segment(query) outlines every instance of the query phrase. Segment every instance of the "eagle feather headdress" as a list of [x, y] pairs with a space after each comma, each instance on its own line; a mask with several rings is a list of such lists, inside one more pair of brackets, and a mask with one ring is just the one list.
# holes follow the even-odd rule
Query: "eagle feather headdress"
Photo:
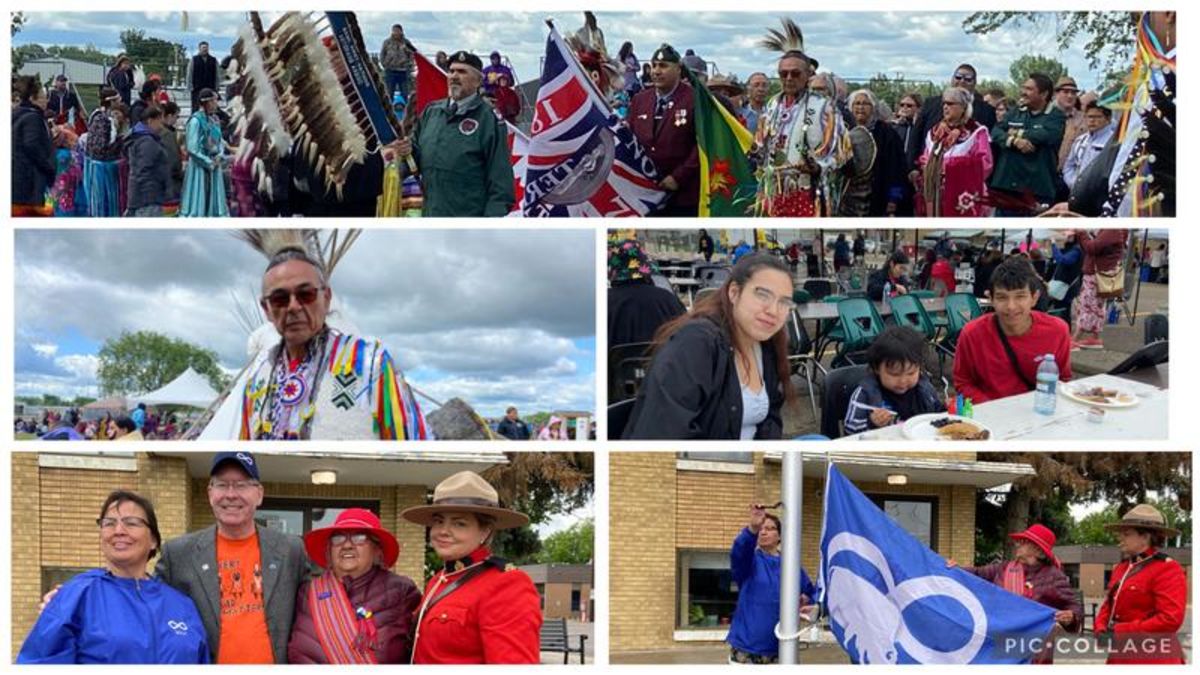
[[817, 67], [817, 61], [809, 56], [805, 49], [803, 32], [799, 25], [794, 20], [782, 16], [781, 21], [782, 30], [767, 28], [767, 35], [758, 42], [758, 46], [762, 47], [768, 50], [778, 52], [782, 55], [798, 55], [809, 61], [815, 71]]

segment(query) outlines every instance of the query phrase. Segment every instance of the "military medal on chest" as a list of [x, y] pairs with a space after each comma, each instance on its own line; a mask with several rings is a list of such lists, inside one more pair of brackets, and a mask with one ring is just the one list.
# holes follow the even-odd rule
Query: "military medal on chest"
[[675, 126], [680, 127], [687, 125], [687, 110], [682, 108], [675, 111], [675, 120], [674, 122]]

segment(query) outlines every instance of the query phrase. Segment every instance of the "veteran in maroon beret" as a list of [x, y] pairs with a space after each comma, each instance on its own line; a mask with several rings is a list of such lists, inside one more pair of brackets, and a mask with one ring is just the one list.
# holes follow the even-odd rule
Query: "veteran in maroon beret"
[[693, 89], [682, 79], [681, 58], [678, 52], [668, 44], [663, 44], [651, 57], [651, 75], [653, 87], [641, 91], [632, 98], [627, 120], [636, 138], [654, 162], [660, 178], [660, 186], [669, 193], [661, 208], [650, 215], [665, 217], [694, 217], [698, 215], [699, 193], [699, 154], [696, 137]]

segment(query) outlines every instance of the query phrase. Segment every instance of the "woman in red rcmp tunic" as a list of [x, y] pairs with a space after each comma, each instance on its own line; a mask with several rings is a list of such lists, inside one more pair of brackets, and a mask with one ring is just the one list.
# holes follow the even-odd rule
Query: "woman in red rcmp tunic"
[[416, 664], [535, 664], [540, 662], [540, 629], [542, 621], [540, 596], [528, 575], [490, 553], [489, 545], [496, 531], [519, 527], [529, 522], [526, 515], [500, 507], [496, 490], [476, 473], [464, 471], [447, 478], [435, 488], [432, 505], [408, 508], [401, 514], [404, 519], [430, 528], [430, 544], [445, 566], [429, 580], [418, 612], [412, 662]]
[[1094, 627], [1096, 638], [1111, 637], [1111, 651], [1107, 663], [1172, 664], [1184, 663], [1181, 647], [1176, 636], [1184, 620], [1187, 598], [1187, 580], [1181, 565], [1161, 551], [1167, 537], [1176, 536], [1178, 531], [1167, 526], [1164, 518], [1158, 510], [1147, 504], [1140, 504], [1125, 514], [1120, 521], [1106, 525], [1106, 529], [1115, 530], [1123, 560], [1113, 569], [1105, 600], [1097, 612]]

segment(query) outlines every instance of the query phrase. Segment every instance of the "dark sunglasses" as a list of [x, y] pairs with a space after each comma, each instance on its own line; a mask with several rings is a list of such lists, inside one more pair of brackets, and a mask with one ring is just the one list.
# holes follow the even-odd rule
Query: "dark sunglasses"
[[975, 82], [975, 76], [971, 75], [964, 74], [960, 74], [956, 73], [952, 78], [956, 81]]
[[806, 74], [804, 70], [781, 70], [777, 72], [780, 79], [799, 79]]
[[318, 295], [325, 287], [319, 287], [305, 286], [291, 291], [284, 289], [278, 289], [263, 298], [262, 301], [268, 304], [275, 309], [282, 309], [287, 308], [290, 304], [293, 294], [298, 302], [303, 305], [309, 305], [316, 301]]

